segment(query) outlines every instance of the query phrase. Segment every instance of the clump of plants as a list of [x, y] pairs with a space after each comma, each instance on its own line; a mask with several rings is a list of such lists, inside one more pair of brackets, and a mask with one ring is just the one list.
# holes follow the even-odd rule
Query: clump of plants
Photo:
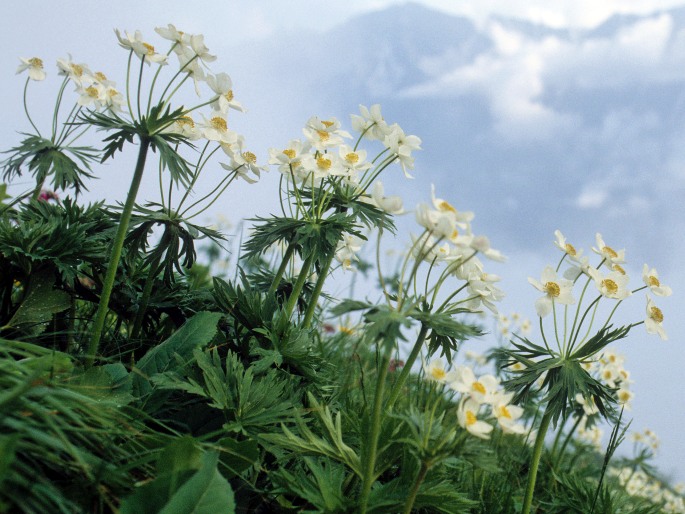
[[[597, 234], [594, 264], [558, 232], [555, 243], [563, 253], [559, 263], [529, 282], [543, 295], [534, 305], [540, 322], [535, 336], [530, 321], [515, 328], [500, 315], [506, 339], [484, 356], [462, 351], [463, 342], [483, 335], [483, 312], [495, 314], [504, 295], [487, 266], [505, 260], [485, 236], [473, 232], [474, 213], [459, 210], [432, 190], [430, 201], [413, 209], [418, 227], [394, 267], [383, 256], [384, 237], [397, 235], [394, 220], [406, 212], [400, 197], [387, 195], [381, 177], [409, 176], [422, 140], [383, 118], [380, 106], [361, 107], [348, 132], [337, 118], [310, 117], [299, 137], [270, 150], [264, 165], [229, 120], [242, 109], [228, 74], [211, 72], [212, 56], [202, 37], [169, 26], [155, 29], [167, 46], [161, 53], [139, 32], [115, 32], [129, 62], [121, 89], [104, 73], [70, 58], [57, 60], [59, 83], [51, 118], [33, 118], [28, 98], [48, 78], [41, 58], [22, 59], [18, 72], [27, 74], [23, 101], [30, 129], [5, 155], [0, 208], [0, 511], [129, 513], [336, 512], [584, 512], [685, 512], [682, 494], [651, 466], [653, 433], [636, 436], [634, 458], [614, 456], [628, 429], [623, 408], [634, 395], [621, 356], [607, 346], [630, 335], [638, 325], [665, 340], [664, 316], [653, 297], [672, 294], [655, 270], [645, 265], [641, 285], [631, 289], [624, 266], [626, 252], [614, 250]], [[279, 176], [272, 215], [247, 220], [244, 240], [195, 221], [221, 198], [230, 197], [235, 180], [255, 183], [269, 168]], [[130, 152], [137, 155], [124, 203], [83, 205], [77, 198], [85, 187], [98, 189], [96, 167]], [[618, 306], [640, 291], [647, 293], [645, 319], [618, 328], [611, 324]], [[137, 195], [143, 177], [152, 174], [159, 182], [158, 196], [141, 202]], [[365, 283], [362, 297], [334, 298], [344, 280]], [[28, 174], [36, 185], [10, 198], [6, 185]], [[607, 448], [596, 437], [603, 419], [613, 428]], [[189, 89], [199, 97], [192, 107], [180, 102]]]

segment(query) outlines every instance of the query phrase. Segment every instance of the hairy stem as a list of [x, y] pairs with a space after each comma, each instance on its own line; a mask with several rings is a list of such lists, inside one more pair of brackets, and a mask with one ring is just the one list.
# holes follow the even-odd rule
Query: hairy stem
[[392, 407], [399, 396], [403, 386], [411, 371], [411, 369], [419, 354], [428, 331], [428, 326], [422, 324], [419, 334], [410, 354], [404, 366], [392, 388], [390, 394], [386, 407], [388, 410]]
[[551, 413], [546, 408], [546, 410], [541, 420], [534, 446], [529, 471], [528, 480], [524, 502], [521, 513], [524, 514], [530, 514], [537, 473], [544, 445], [545, 436], [551, 420]]
[[332, 256], [328, 257], [319, 271], [319, 275], [312, 294], [309, 303], [305, 312], [305, 316], [302, 325], [305, 329], [309, 327], [313, 318], [324, 283], [327, 278], [333, 258], [333, 254]]

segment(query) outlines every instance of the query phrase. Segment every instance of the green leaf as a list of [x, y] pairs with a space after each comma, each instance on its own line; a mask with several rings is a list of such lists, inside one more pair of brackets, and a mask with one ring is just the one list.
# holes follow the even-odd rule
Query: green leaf
[[188, 468], [182, 470], [177, 461], [188, 464], [195, 463], [193, 452], [188, 455], [188, 442], [184, 441], [170, 449], [169, 459], [176, 467], [172, 473], [164, 472], [151, 482], [144, 485], [122, 501], [119, 513], [124, 514], [232, 514], [236, 511], [233, 492], [230, 485], [217, 469], [219, 457], [216, 452], [208, 452], [200, 455], [198, 469]]
[[[9, 327], [19, 327], [29, 325], [39, 325], [47, 322], [51, 320], [53, 315], [66, 310], [71, 306], [71, 300], [69, 294], [64, 291], [53, 289], [54, 280], [51, 278], [50, 273], [44, 273], [32, 278], [30, 287], [24, 300], [6, 326]], [[45, 327], [40, 327], [41, 331]]]
[[217, 331], [217, 325], [222, 316], [222, 313], [204, 312], [199, 312], [191, 318], [176, 332], [166, 340], [157, 346], [149, 350], [139, 362], [135, 369], [137, 373], [133, 383], [134, 392], [139, 396], [149, 393], [153, 389], [149, 379], [155, 375], [169, 370], [176, 355], [189, 362], [195, 348], [207, 345], [214, 337]]
[[221, 439], [217, 442], [220, 452], [220, 461], [231, 473], [222, 473], [229, 478], [232, 476], [241, 474], [248, 469], [258, 461], [260, 456], [259, 446], [256, 440], [250, 439], [239, 441], [232, 438], [226, 437]]

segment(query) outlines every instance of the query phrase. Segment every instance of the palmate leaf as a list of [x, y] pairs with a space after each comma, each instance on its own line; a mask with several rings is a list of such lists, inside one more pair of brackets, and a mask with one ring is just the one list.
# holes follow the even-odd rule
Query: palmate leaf
[[82, 147], [60, 146], [49, 140], [35, 135], [23, 134], [27, 136], [19, 145], [6, 152], [12, 154], [2, 164], [4, 169], [3, 176], [6, 181], [15, 176], [21, 176], [23, 166], [34, 175], [37, 183], [43, 183], [52, 174], [52, 188], [64, 190], [72, 187], [78, 195], [82, 189], [86, 189], [82, 178], [92, 178], [90, 164], [98, 159], [99, 155], [97, 151], [89, 147]]
[[630, 330], [631, 326], [620, 327], [612, 330], [612, 325], [603, 328], [574, 352], [570, 358], [576, 360], [582, 361], [595, 355], [608, 345], [620, 339], [627, 337]]
[[450, 364], [452, 360], [452, 353], [456, 352], [460, 343], [470, 338], [480, 336], [483, 334], [479, 327], [458, 321], [453, 316], [457, 314], [465, 314], [471, 312], [467, 309], [454, 308], [447, 311], [431, 312], [428, 305], [424, 305], [422, 310], [412, 311], [409, 316], [419, 321], [425, 326], [429, 328], [430, 332], [427, 338], [428, 356], [433, 354], [440, 350], [440, 355], [445, 357]]

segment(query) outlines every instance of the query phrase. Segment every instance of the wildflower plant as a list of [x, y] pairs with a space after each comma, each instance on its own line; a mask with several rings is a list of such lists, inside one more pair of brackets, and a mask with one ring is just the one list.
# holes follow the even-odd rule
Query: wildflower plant
[[[539, 388], [545, 405], [534, 448], [523, 512], [530, 512], [538, 465], [546, 433], [551, 422], [554, 426], [568, 418], [576, 403], [580, 402], [586, 413], [597, 411], [604, 419], [615, 420], [616, 405], [627, 403], [631, 396], [628, 390], [619, 386], [627, 384], [627, 377], [618, 369], [606, 365], [597, 377], [589, 372], [593, 363], [609, 357], [605, 350], [608, 345], [626, 337], [634, 327], [644, 324], [648, 333], [658, 334], [661, 339], [666, 339], [662, 311], [655, 306], [650, 296], [646, 296], [646, 318], [625, 326], [614, 328], [611, 322], [620, 304], [634, 294], [647, 289], [662, 296], [671, 295], [671, 289], [661, 285], [656, 271], [645, 265], [642, 285], [631, 290], [625, 268], [625, 250], [616, 251], [606, 244], [601, 234], [597, 234], [592, 252], [597, 255], [597, 264], [591, 264], [589, 258], [567, 240], [560, 231], [555, 231], [555, 245], [563, 254], [556, 267], [546, 266], [540, 280], [529, 278], [529, 283], [543, 295], [534, 303], [539, 320], [539, 343], [534, 343], [526, 337], [518, 336], [512, 342], [513, 347], [504, 351], [510, 367], [517, 367], [506, 384], [516, 393], [517, 400], [523, 399]], [[609, 306], [609, 311], [605, 318], [601, 315], [600, 304]], [[566, 261], [569, 266], [560, 274], [562, 266]], [[580, 294], [573, 293], [580, 288]]]
[[[127, 66], [121, 89], [105, 74], [70, 56], [57, 60], [58, 85], [54, 111], [46, 128], [31, 114], [28, 92], [45, 85], [50, 74], [40, 58], [21, 58], [18, 72], [27, 76], [23, 102], [31, 130], [1, 165], [7, 182], [29, 171], [36, 186], [12, 199], [0, 184], [0, 383], [0, 509], [54, 512], [328, 512], [525, 512], [530, 508], [544, 437], [551, 422], [560, 428], [551, 450], [545, 505], [585, 512], [619, 503], [652, 512], [658, 507], [677, 509], [682, 497], [673, 489], [651, 502], [632, 493], [649, 471], [647, 449], [612, 472], [609, 462], [625, 432], [617, 421], [604, 462], [596, 457], [600, 416], [613, 421], [615, 408], [628, 409], [634, 392], [622, 356], [606, 346], [643, 323], [647, 332], [667, 338], [657, 298], [672, 294], [653, 267], [642, 267], [642, 287], [631, 287], [625, 271], [625, 252], [613, 250], [597, 235], [595, 267], [558, 232], [555, 243], [564, 256], [530, 282], [538, 291], [539, 336], [532, 336], [534, 324], [517, 314], [500, 314], [500, 276], [489, 269], [506, 258], [474, 229], [475, 213], [458, 208], [434, 187], [414, 210], [391, 192], [395, 183], [422, 173], [414, 159], [422, 140], [384, 117], [380, 105], [362, 106], [348, 120], [314, 115], [263, 160], [232, 127], [232, 115], [245, 111], [228, 73], [209, 71], [215, 59], [201, 34], [189, 34], [169, 25], [155, 29], [161, 45], [139, 32], [114, 31]], [[253, 184], [268, 170], [279, 178], [275, 213], [236, 224], [234, 238], [197, 220], [238, 180]], [[94, 165], [116, 158], [133, 144], [138, 155], [124, 203], [79, 205], [78, 194], [95, 178]], [[512, 347], [493, 353], [462, 350], [462, 342], [483, 335], [481, 321], [487, 312], [496, 318], [499, 338], [515, 337]], [[417, 224], [393, 269], [384, 257], [385, 236], [396, 233], [395, 216], [411, 215]], [[623, 328], [610, 325], [619, 304], [639, 292], [646, 295], [645, 318]], [[140, 203], [137, 192], [146, 171], [158, 179], [157, 196]], [[335, 299], [329, 285], [350, 278], [350, 298]], [[364, 299], [355, 295], [353, 285], [364, 280]], [[85, 144], [101, 134], [103, 148]], [[599, 483], [590, 490], [588, 476]], [[623, 476], [629, 467], [637, 478]]]

